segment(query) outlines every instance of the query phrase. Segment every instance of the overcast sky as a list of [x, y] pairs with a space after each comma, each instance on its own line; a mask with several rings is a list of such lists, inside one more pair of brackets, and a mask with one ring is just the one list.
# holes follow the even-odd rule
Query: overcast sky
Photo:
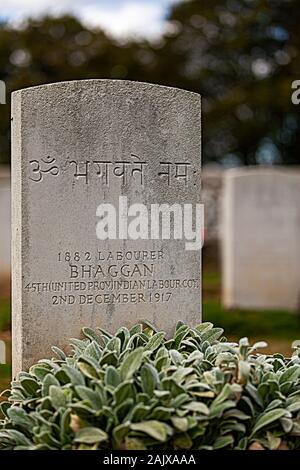
[[78, 17], [85, 23], [91, 26], [101, 26], [104, 30], [117, 37], [139, 36], [151, 38], [159, 36], [167, 27], [165, 19], [170, 6], [179, 0], [0, 0], [0, 18], [14, 22], [18, 22], [30, 16], [37, 17], [46, 13], [57, 15], [68, 12], [74, 14]]

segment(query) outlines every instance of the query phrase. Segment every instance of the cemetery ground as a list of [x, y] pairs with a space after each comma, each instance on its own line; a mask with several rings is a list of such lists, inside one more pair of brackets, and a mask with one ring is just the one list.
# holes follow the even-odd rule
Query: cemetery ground
[[[242, 310], [235, 309], [229, 310], [223, 309], [220, 300], [221, 278], [218, 260], [215, 254], [215, 248], [209, 248], [204, 250], [203, 262], [203, 321], [210, 321], [215, 325], [224, 329], [226, 337], [231, 341], [235, 341], [244, 336], [249, 338], [250, 344], [258, 340], [266, 340], [269, 346], [261, 353], [268, 353], [272, 354], [278, 352], [290, 357], [292, 350], [292, 342], [296, 340], [300, 340], [300, 317], [287, 311], [278, 311], [268, 310], [264, 311]], [[0, 340], [6, 341], [7, 349], [7, 365], [0, 365], [0, 392], [9, 386], [11, 374], [11, 344], [10, 321], [11, 314], [10, 301], [8, 294], [9, 290], [7, 287], [0, 292]]]

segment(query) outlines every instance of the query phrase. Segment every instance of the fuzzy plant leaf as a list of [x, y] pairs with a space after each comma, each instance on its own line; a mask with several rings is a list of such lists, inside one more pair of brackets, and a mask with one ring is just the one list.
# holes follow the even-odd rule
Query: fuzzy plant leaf
[[218, 437], [213, 445], [213, 448], [214, 450], [223, 449], [233, 444], [234, 442], [233, 436], [229, 435], [227, 436], [222, 436]]
[[278, 420], [284, 416], [285, 416], [285, 410], [283, 409], [274, 409], [267, 412], [260, 416], [255, 425], [252, 431], [251, 436], [255, 435], [258, 431], [267, 426], [268, 426]]
[[52, 406], [56, 409], [58, 409], [66, 406], [66, 397], [63, 391], [60, 387], [53, 385], [51, 385], [49, 389], [49, 394]]
[[120, 373], [122, 380], [126, 380], [130, 379], [137, 370], [138, 370], [142, 363], [143, 359], [143, 355], [144, 349], [140, 347], [128, 354], [121, 365], [120, 369]]
[[11, 406], [7, 411], [7, 415], [10, 419], [14, 425], [19, 426], [25, 429], [29, 427], [34, 425], [34, 420], [27, 414], [25, 410], [16, 406]]
[[84, 328], [84, 339], [71, 339], [71, 353], [67, 354], [54, 346], [55, 358], [41, 360], [27, 371], [21, 372], [2, 396], [0, 424], [0, 450], [124, 450], [193, 449], [197, 450], [232, 449], [247, 450], [258, 446], [271, 450], [287, 448], [300, 450], [300, 367], [298, 355], [288, 359], [281, 355], [268, 356], [254, 353], [265, 344], [261, 342], [251, 346], [247, 338], [240, 340], [239, 344], [229, 343], [222, 336], [223, 330], [206, 322], [192, 329], [180, 321], [176, 327], [173, 338], [166, 339], [165, 334], [148, 323], [120, 328], [115, 335], [100, 329]]
[[291, 381], [293, 382], [297, 380], [300, 374], [300, 365], [295, 365], [288, 368], [288, 369], [283, 372], [279, 379], [279, 383], [282, 384], [283, 384], [286, 382]]
[[135, 423], [131, 424], [131, 429], [134, 431], [138, 431], [140, 432], [148, 435], [154, 439], [160, 442], [164, 442], [167, 440], [169, 428], [166, 424], [159, 421], [153, 420], [149, 420], [151, 421], [146, 421], [138, 423]]
[[75, 437], [74, 442], [84, 444], [94, 444], [109, 440], [108, 439], [108, 437], [107, 433], [100, 429], [95, 427], [86, 427], [81, 429], [76, 433]]

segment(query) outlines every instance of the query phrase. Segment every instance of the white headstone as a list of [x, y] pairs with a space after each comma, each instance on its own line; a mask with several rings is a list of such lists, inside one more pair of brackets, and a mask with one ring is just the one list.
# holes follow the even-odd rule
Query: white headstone
[[10, 174], [9, 170], [3, 167], [0, 167], [0, 280], [5, 280], [9, 279], [10, 275], [11, 267], [11, 246], [10, 242], [11, 238], [11, 232], [10, 228], [11, 220], [10, 187]]
[[[200, 96], [191, 92], [149, 84], [112, 80], [86, 80], [45, 85], [13, 92], [12, 118], [13, 164], [13, 363], [14, 373], [43, 357], [51, 356], [51, 345], [65, 346], [68, 338], [78, 337], [83, 326], [99, 326], [112, 332], [122, 325], [128, 327], [145, 318], [170, 334], [178, 319], [195, 326], [201, 319], [200, 274], [200, 252], [187, 250], [184, 239], [123, 239], [126, 214], [132, 204], [141, 203], [149, 209], [151, 204], [197, 204], [200, 200], [200, 166], [201, 144], [200, 119]], [[97, 239], [100, 220], [99, 204], [110, 203], [117, 212], [121, 201], [123, 208], [116, 221], [119, 239]]]
[[204, 205], [205, 217], [205, 244], [216, 244], [220, 239], [220, 203], [222, 195], [223, 177], [224, 170], [220, 168], [211, 168], [207, 165], [202, 168], [202, 176], [201, 199]]
[[237, 169], [226, 172], [224, 187], [222, 234], [223, 282], [223, 303], [227, 308], [278, 309], [298, 310], [300, 305], [300, 172], [296, 170], [287, 170], [279, 169]]

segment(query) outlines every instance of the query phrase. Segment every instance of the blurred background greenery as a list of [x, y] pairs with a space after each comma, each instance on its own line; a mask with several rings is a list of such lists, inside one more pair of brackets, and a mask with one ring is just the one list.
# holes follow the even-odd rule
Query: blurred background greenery
[[[6, 82], [9, 100], [10, 92], [20, 88], [49, 82], [87, 78], [117, 78], [137, 80], [175, 86], [198, 92], [203, 95], [204, 129], [204, 162], [217, 162], [227, 166], [242, 164], [295, 164], [299, 162], [300, 127], [299, 110], [291, 102], [291, 84], [300, 72], [300, 6], [298, 0], [183, 0], [174, 4], [168, 14], [168, 27], [163, 35], [152, 41], [117, 39], [109, 36], [99, 29], [92, 29], [82, 25], [78, 19], [68, 16], [27, 21], [15, 28], [9, 23], [3, 23], [0, 27], [0, 78]], [[0, 162], [9, 162], [9, 106], [1, 107], [0, 122]]]
[[[140, 39], [122, 39], [110, 36], [99, 29], [89, 27], [73, 16], [49, 17], [29, 19], [17, 27], [3, 21], [0, 25], [0, 79], [5, 81], [7, 88], [7, 106], [1, 106], [0, 121], [0, 163], [10, 163], [10, 93], [18, 88], [65, 80], [99, 78], [129, 79], [175, 86], [202, 93], [203, 97], [203, 161], [228, 167], [240, 165], [299, 164], [300, 128], [299, 108], [291, 103], [291, 83], [300, 77], [300, 5], [298, 0], [181, 0], [169, 10], [167, 21], [169, 26], [162, 35], [152, 40]], [[216, 247], [206, 247], [204, 251], [203, 308], [205, 321], [211, 321], [223, 327], [231, 340], [246, 334], [251, 339], [267, 339], [270, 343], [269, 352], [280, 351], [289, 356], [292, 341], [300, 338], [300, 323], [298, 317], [287, 312], [224, 311], [220, 304], [220, 273], [219, 260]], [[0, 338], [10, 345], [10, 302], [6, 284], [0, 291]], [[10, 373], [10, 354], [8, 351], [8, 364], [0, 367], [0, 390], [8, 385]]]

